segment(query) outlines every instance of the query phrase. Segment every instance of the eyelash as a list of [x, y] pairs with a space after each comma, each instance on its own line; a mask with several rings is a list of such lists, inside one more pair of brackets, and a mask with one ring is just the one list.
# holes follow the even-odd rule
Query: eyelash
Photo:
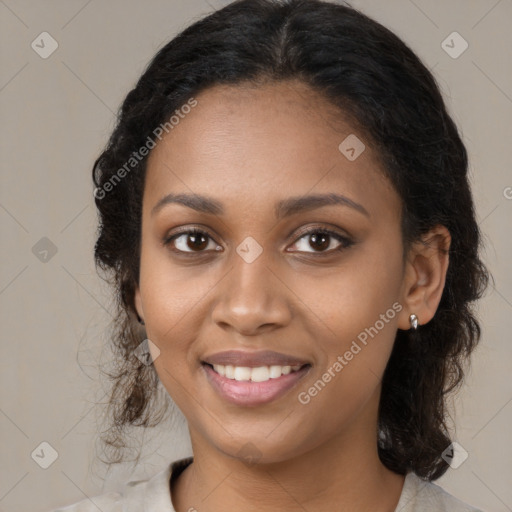
[[[338, 241], [341, 245], [334, 249], [328, 251], [310, 252], [306, 252], [306, 254], [314, 254], [318, 256], [331, 255], [338, 251], [340, 252], [348, 248], [354, 244], [354, 241], [347, 237], [335, 231], [333, 231], [327, 228], [315, 227], [300, 233], [293, 245], [294, 245], [303, 238], [312, 234], [319, 234], [328, 235]], [[172, 242], [179, 237], [185, 235], [204, 235], [211, 240], [216, 241], [205, 231], [194, 227], [183, 230], [164, 239], [163, 244], [165, 246], [171, 245]], [[171, 248], [172, 251], [181, 255], [185, 255], [186, 257], [198, 255], [208, 252], [206, 251], [182, 251], [178, 249]], [[296, 252], [304, 253], [304, 251], [298, 251]]]

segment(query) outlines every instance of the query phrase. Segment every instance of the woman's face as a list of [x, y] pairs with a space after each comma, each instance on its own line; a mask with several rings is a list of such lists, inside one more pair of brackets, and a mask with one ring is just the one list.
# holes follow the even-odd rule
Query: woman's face
[[[140, 286], [136, 294], [137, 310], [146, 323], [147, 336], [160, 351], [154, 362], [159, 378], [188, 420], [192, 441], [233, 456], [259, 458], [261, 462], [284, 461], [326, 443], [365, 429], [375, 435], [381, 378], [390, 354], [398, 325], [402, 325], [407, 311], [402, 310], [404, 271], [400, 225], [400, 199], [382, 172], [378, 159], [363, 134], [341, 121], [334, 123], [334, 108], [299, 82], [289, 82], [251, 88], [218, 86], [196, 96], [197, 104], [157, 145], [149, 155], [143, 204]], [[202, 233], [187, 233], [194, 228]]]

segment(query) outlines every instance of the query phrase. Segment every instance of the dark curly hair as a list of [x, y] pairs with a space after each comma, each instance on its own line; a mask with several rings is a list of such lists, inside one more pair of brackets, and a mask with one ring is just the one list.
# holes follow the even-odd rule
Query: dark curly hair
[[123, 461], [126, 427], [157, 425], [168, 404], [155, 416], [159, 382], [153, 365], [142, 364], [132, 353], [146, 336], [138, 321], [133, 299], [139, 276], [142, 201], [147, 157], [136, 151], [149, 144], [157, 128], [202, 90], [220, 84], [259, 83], [297, 79], [330, 101], [334, 112], [352, 121], [380, 155], [383, 170], [401, 197], [404, 251], [435, 225], [445, 225], [452, 237], [445, 287], [435, 317], [415, 332], [398, 330], [391, 356], [383, 376], [379, 415], [378, 455], [385, 466], [401, 475], [411, 471], [428, 480], [438, 479], [449, 467], [441, 455], [451, 442], [447, 422], [446, 395], [462, 383], [465, 362], [480, 338], [480, 327], [472, 309], [472, 302], [481, 297], [490, 277], [479, 256], [481, 240], [468, 179], [468, 155], [457, 129], [448, 112], [435, 78], [407, 45], [386, 28], [350, 6], [315, 0], [239, 0], [197, 21], [160, 49], [123, 103], [108, 144], [93, 166], [94, 196], [100, 219], [94, 260], [108, 282], [115, 288], [117, 311], [111, 327], [116, 357], [116, 371], [108, 373], [113, 385], [109, 400], [110, 426], [102, 438], [110, 463]]

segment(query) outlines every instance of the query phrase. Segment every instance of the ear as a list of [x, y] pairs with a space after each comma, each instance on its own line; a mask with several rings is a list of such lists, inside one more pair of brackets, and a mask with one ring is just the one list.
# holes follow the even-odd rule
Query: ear
[[418, 325], [427, 324], [434, 316], [439, 304], [444, 288], [449, 261], [449, 250], [451, 242], [451, 236], [446, 226], [438, 225], [422, 236], [421, 240], [413, 243], [407, 255], [402, 292], [402, 303], [403, 307], [398, 322], [398, 328], [405, 330], [411, 329], [409, 317], [412, 313], [418, 317]]
[[142, 301], [139, 286], [137, 286], [135, 291], [134, 298], [134, 302], [136, 310], [137, 313], [140, 319], [144, 320], [144, 314], [142, 305]]

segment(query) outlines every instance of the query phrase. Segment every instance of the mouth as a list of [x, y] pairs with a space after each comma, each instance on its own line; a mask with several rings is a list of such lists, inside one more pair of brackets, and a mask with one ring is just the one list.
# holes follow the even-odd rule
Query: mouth
[[250, 353], [238, 351], [228, 351], [207, 357], [201, 362], [206, 378], [216, 393], [227, 402], [241, 406], [255, 406], [268, 403], [282, 397], [302, 380], [312, 367], [310, 363], [293, 357], [268, 351], [255, 353]]
[[217, 374], [227, 379], [246, 382], [266, 382], [272, 379], [276, 379], [288, 374], [296, 372], [309, 365], [296, 365], [292, 366], [288, 365], [283, 366], [279, 365], [252, 367], [216, 364], [212, 365], [207, 363], [202, 363], [210, 368]]

